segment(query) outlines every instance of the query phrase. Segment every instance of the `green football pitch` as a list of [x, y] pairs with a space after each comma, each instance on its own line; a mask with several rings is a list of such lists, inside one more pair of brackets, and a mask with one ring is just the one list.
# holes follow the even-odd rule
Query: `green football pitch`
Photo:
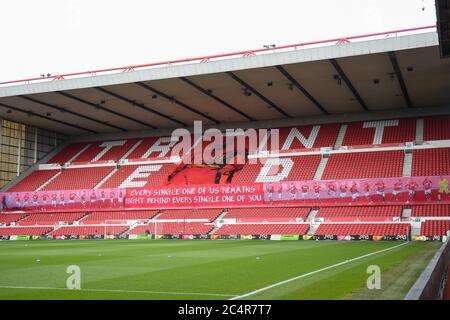
[[[225, 241], [195, 240], [188, 241], [176, 240], [86, 240], [82, 241], [32, 241], [0, 242], [0, 299], [220, 299], [402, 299], [416, 280], [441, 244], [431, 242], [356, 242], [334, 241], [260, 241], [229, 240]], [[377, 265], [381, 271], [381, 289], [367, 289], [367, 268], [371, 265]], [[67, 289], [68, 278], [72, 281], [77, 274], [66, 273], [71, 265], [79, 266], [80, 289]]]

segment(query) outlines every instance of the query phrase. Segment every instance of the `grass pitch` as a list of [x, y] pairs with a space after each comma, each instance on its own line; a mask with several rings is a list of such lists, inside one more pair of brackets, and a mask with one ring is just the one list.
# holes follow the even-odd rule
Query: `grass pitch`
[[[354, 261], [348, 260], [397, 246], [402, 242], [275, 241], [235, 241], [121, 240], [80, 241], [21, 241], [0, 243], [0, 299], [229, 299], [233, 298], [244, 299], [402, 299], [418, 277], [441, 244], [430, 242], [418, 242], [410, 243]], [[381, 290], [367, 290], [366, 282], [369, 276], [366, 272], [368, 265], [378, 265], [381, 270]], [[81, 271], [81, 290], [68, 290], [65, 283], [70, 275], [66, 272], [69, 265], [78, 265]], [[313, 274], [257, 292], [251, 292], [309, 273]], [[332, 266], [342, 262], [346, 263], [336, 266]]]

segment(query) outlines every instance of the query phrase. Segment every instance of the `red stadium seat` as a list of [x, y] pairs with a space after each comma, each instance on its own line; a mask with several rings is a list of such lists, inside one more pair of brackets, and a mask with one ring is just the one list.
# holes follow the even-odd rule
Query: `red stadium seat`
[[450, 204], [432, 204], [428, 205], [416, 205], [412, 207], [411, 217], [450, 217]]
[[0, 236], [41, 236], [46, 234], [50, 232], [53, 228], [54, 227], [1, 227], [0, 230]]
[[[415, 141], [416, 119], [407, 118], [409, 119], [389, 120], [383, 120], [388, 126], [384, 127], [383, 133], [380, 144], [412, 142]], [[343, 145], [347, 146], [358, 145], [373, 145], [376, 129], [372, 126], [381, 121], [367, 121], [365, 122], [356, 122], [348, 124], [344, 140], [343, 141]]]
[[95, 187], [104, 177], [115, 168], [111, 166], [106, 167], [95, 167], [67, 169], [63, 171], [60, 175], [53, 180], [42, 189], [43, 191], [48, 190], [60, 190], [83, 189], [91, 189]]
[[186, 222], [163, 222], [151, 223], [144, 225], [140, 225], [130, 230], [129, 233], [130, 235], [141, 234], [157, 234], [162, 235], [166, 234], [171, 235], [186, 235], [207, 234], [212, 230], [214, 226], [210, 224], [206, 224], [201, 222]]
[[33, 226], [44, 225], [46, 226], [59, 224], [60, 221], [66, 224], [70, 224], [79, 219], [85, 215], [85, 213], [62, 212], [60, 213], [34, 213], [30, 215], [25, 219], [17, 223], [17, 225], [24, 226]]
[[235, 219], [239, 222], [240, 221], [246, 221], [253, 220], [253, 222], [264, 221], [269, 221], [279, 219], [294, 221], [294, 222], [298, 219], [306, 220], [311, 209], [312, 208], [306, 207], [283, 207], [279, 208], [275, 207], [269, 208], [258, 208], [235, 208], [229, 209], [227, 213], [224, 217], [224, 219]]
[[3, 225], [8, 225], [13, 222], [16, 222], [26, 217], [27, 215], [28, 214], [20, 213], [0, 213], [0, 224]]
[[318, 218], [324, 218], [325, 221], [377, 221], [388, 220], [392, 221], [394, 217], [395, 218], [400, 218], [402, 213], [402, 206], [361, 206], [353, 207], [343, 206], [341, 207], [324, 207], [319, 210], [315, 217]]
[[424, 117], [424, 130], [423, 137], [424, 141], [442, 140], [446, 140], [450, 139], [450, 115], [443, 115], [438, 117]]
[[427, 236], [429, 237], [438, 236], [442, 236], [447, 235], [447, 233], [450, 229], [450, 220], [428, 220], [424, 222], [423, 221], [421, 228], [421, 235]]
[[28, 176], [12, 187], [7, 192], [15, 192], [34, 191], [47, 181], [52, 177], [60, 171], [58, 170], [35, 170]]
[[105, 224], [107, 220], [117, 220], [121, 221], [130, 220], [149, 220], [157, 214], [157, 211], [143, 210], [135, 210], [133, 211], [105, 211], [93, 212], [91, 213], [80, 221], [80, 224]]
[[341, 224], [343, 223], [333, 224], [321, 223], [317, 230], [316, 229], [315, 235], [338, 235], [342, 236], [351, 235], [369, 235], [386, 236], [409, 235], [410, 225], [406, 223], [351, 223]]
[[413, 150], [412, 175], [415, 176], [422, 176], [445, 175], [450, 175], [450, 148], [437, 148], [435, 149], [431, 149]]
[[309, 224], [224, 224], [214, 233], [217, 235], [303, 235], [307, 233], [309, 229]]
[[90, 226], [82, 225], [77, 226], [63, 226], [54, 231], [49, 234], [55, 236], [86, 235], [104, 235], [105, 233], [108, 235], [120, 235], [128, 230], [128, 225], [88, 225]]
[[346, 179], [351, 178], [355, 179], [368, 178], [398, 177], [402, 176], [403, 161], [404, 155], [403, 151], [380, 151], [378, 152], [368, 152], [350, 153], [334, 154], [330, 155], [327, 165], [323, 174], [322, 179], [326, 180], [331, 179]]
[[181, 209], [179, 210], [165, 210], [158, 216], [157, 220], [168, 220], [197, 219], [201, 219], [206, 220], [210, 222], [214, 221], [220, 214], [223, 211], [220, 209], [203, 209], [185, 210]]

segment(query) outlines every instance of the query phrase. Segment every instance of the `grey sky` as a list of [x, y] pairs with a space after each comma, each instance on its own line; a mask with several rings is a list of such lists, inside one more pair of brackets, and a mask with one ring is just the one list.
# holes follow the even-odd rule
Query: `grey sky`
[[265, 44], [282, 45], [314, 40], [436, 24], [434, 0], [324, 0], [320, 1], [258, 0], [229, 0], [225, 1], [205, 0], [146, 0], [130, 0], [126, 1], [108, 0], [0, 0], [0, 28], [2, 36], [0, 41], [0, 81], [34, 77], [44, 73], [57, 74], [152, 62], [249, 49], [260, 48]]

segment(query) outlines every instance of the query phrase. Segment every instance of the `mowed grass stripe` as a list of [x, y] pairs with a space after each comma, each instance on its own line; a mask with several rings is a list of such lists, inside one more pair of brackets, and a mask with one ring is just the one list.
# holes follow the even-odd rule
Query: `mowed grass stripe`
[[[13, 289], [0, 288], [0, 299], [222, 299], [252, 291], [303, 274], [372, 252], [392, 247], [399, 243], [385, 242], [288, 241], [193, 241], [163, 240], [154, 241], [144, 240], [99, 240], [95, 241], [68, 241], [4, 242], [0, 243], [0, 286], [64, 288], [67, 279], [66, 268], [70, 265], [79, 265], [81, 269], [81, 285], [82, 289], [105, 290], [120, 290], [117, 292], [89, 292]], [[321, 285], [325, 275], [333, 274], [338, 270], [334, 269], [283, 286], [282, 290], [271, 290], [270, 295], [266, 294], [269, 299], [305, 297], [303, 285], [317, 279]], [[357, 270], [365, 276], [355, 281], [344, 282], [338, 290], [333, 291], [331, 298], [338, 298], [349, 294], [364, 285], [367, 277], [364, 270]], [[211, 294], [230, 294], [228, 297], [212, 296], [145, 294], [144, 291], [161, 292], [195, 292]], [[422, 243], [412, 243], [415, 254], [422, 247]], [[318, 298], [322, 296], [320, 292], [315, 292], [314, 296]], [[337, 269], [347, 268], [343, 266]]]
[[227, 294], [211, 293], [184, 292], [171, 292], [149, 291], [134, 290], [104, 289], [82, 289], [84, 288], [76, 289], [61, 288], [47, 287], [35, 287], [13, 286], [0, 286], [0, 288], [7, 289], [13, 289], [36, 290], [45, 290], [68, 291], [76, 291], [97, 292], [120, 293], [138, 293], [147, 294], [170, 295], [178, 295], [201, 296], [208, 296], [229, 297], [233, 297], [234, 295]]
[[307, 277], [335, 268], [372, 256], [381, 253], [395, 249], [404, 246], [410, 243], [405, 242], [394, 246], [389, 248], [384, 249], [369, 253], [364, 255], [349, 259], [314, 271], [304, 274], [282, 281], [272, 284], [263, 288], [258, 289], [232, 298], [229, 300], [236, 300], [248, 297], [271, 289], [280, 286], [284, 285], [290, 282], [295, 281]]

